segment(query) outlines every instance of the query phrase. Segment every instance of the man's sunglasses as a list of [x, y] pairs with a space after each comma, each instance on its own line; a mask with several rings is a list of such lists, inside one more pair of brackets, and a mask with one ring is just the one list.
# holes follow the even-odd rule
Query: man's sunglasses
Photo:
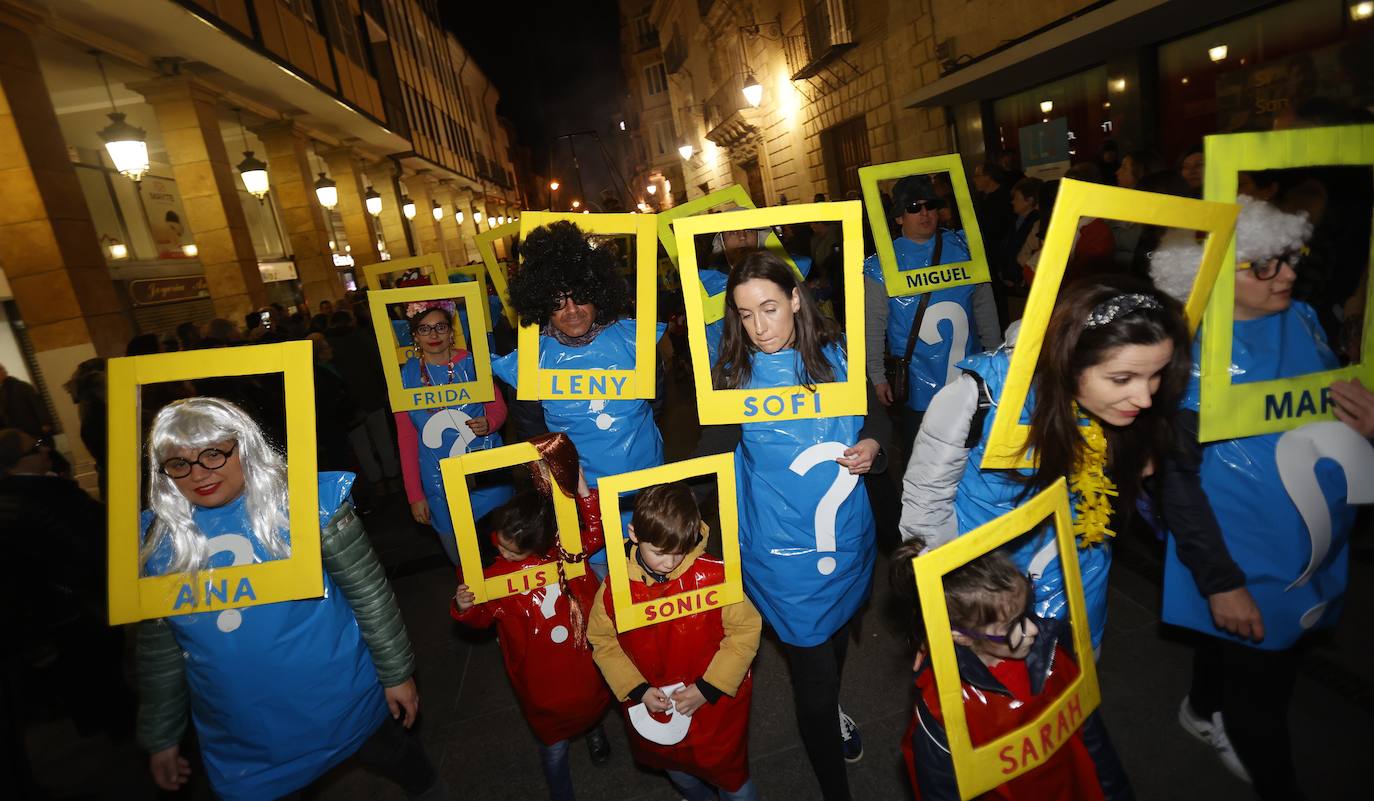
[[944, 207], [943, 201], [935, 200], [921, 200], [908, 203], [905, 207], [905, 213], [912, 214], [922, 213], [928, 211], [935, 211]]

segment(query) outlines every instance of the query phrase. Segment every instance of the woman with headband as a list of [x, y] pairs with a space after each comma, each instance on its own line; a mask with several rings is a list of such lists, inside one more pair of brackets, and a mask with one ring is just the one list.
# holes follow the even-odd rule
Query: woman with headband
[[[1133, 508], [1144, 478], [1165, 456], [1171, 440], [1170, 419], [1187, 384], [1190, 363], [1188, 330], [1181, 304], [1161, 291], [1125, 278], [1088, 280], [1064, 289], [1049, 320], [1033, 381], [1020, 418], [1029, 427], [1025, 448], [1037, 466], [1030, 469], [984, 469], [981, 465], [1012, 357], [1012, 345], [961, 361], [962, 376], [935, 395], [918, 435], [905, 476], [900, 529], [904, 540], [919, 540], [934, 548], [1017, 508], [1026, 498], [1068, 476], [1079, 557], [1094, 648], [1099, 648], [1104, 628], [1114, 517]], [[1044, 618], [1063, 617], [1066, 602], [1056, 542], [1050, 527], [1041, 527], [1009, 544], [1011, 558], [1034, 581], [1036, 614]]]

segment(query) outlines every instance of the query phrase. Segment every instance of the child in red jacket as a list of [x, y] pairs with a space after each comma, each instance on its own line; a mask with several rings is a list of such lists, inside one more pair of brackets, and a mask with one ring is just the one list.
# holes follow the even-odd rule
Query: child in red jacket
[[[459, 584], [451, 609], [452, 617], [471, 628], [497, 627], [505, 668], [526, 719], [539, 742], [542, 762], [552, 801], [570, 801], [574, 798], [568, 752], [569, 740], [585, 732], [593, 763], [604, 764], [609, 757], [609, 744], [601, 722], [611, 697], [594, 663], [585, 632], [586, 610], [590, 609], [599, 584], [591, 573], [565, 580], [560, 569], [560, 581], [475, 606], [475, 597], [466, 584]], [[555, 560], [574, 561], [603, 547], [598, 494], [589, 488], [579, 468], [575, 450], [565, 433], [543, 435], [531, 440], [546, 458], [533, 466], [536, 490], [523, 490], [492, 514], [492, 540], [501, 558], [483, 572], [487, 578], [506, 575]], [[581, 521], [581, 553], [570, 555], [561, 550], [550, 493], [566, 490], [573, 474]]]
[[[622, 703], [634, 758], [643, 765], [664, 770], [687, 801], [719, 798], [723, 801], [757, 801], [759, 795], [748, 775], [747, 738], [752, 682], [750, 668], [758, 647], [762, 626], [761, 614], [747, 601], [669, 619], [623, 633], [617, 632], [613, 597], [604, 584], [594, 603], [587, 627], [597, 665]], [[629, 562], [631, 600], [638, 602], [684, 595], [725, 582], [723, 561], [706, 555], [706, 530], [688, 485], [679, 482], [650, 487], [637, 495], [629, 537], [634, 546]]]
[[[972, 743], [976, 747], [1031, 722], [1059, 697], [1080, 673], [1068, 649], [1070, 631], [1065, 621], [1038, 618], [1033, 612], [1031, 582], [1008, 558], [995, 551], [945, 575], [944, 587], [962, 686], [963, 706]], [[999, 756], [1010, 771], [1023, 759], [1044, 760], [1038, 765], [978, 797], [990, 801], [1129, 801], [1134, 795], [1097, 711], [1075, 721], [1071, 703], [1057, 729], [1030, 740], [1030, 750], [1008, 748]], [[915, 681], [918, 692], [913, 717], [902, 748], [912, 784], [918, 801], [958, 801], [958, 791], [933, 673], [924, 646], [918, 656]], [[910, 595], [914, 590], [911, 559], [920, 551], [915, 544], [896, 549], [893, 554], [893, 585]], [[1035, 750], [1045, 748], [1046, 739], [1056, 750], [1046, 759]]]

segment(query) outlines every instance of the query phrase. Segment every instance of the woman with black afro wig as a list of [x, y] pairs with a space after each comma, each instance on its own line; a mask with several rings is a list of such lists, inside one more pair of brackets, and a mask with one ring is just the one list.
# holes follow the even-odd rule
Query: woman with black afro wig
[[[522, 324], [539, 327], [539, 369], [591, 371], [630, 370], [636, 367], [635, 338], [638, 320], [623, 317], [630, 311], [627, 283], [617, 270], [618, 255], [613, 245], [590, 238], [573, 222], [559, 221], [530, 232], [521, 243], [522, 263], [509, 280], [509, 298]], [[573, 441], [589, 484], [593, 486], [603, 476], [663, 465], [662, 438], [654, 419], [661, 406], [663, 370], [657, 369], [658, 389], [653, 402], [630, 397], [632, 384], [624, 378], [611, 378], [606, 382], [608, 398], [595, 400], [548, 400], [515, 403], [515, 420], [522, 440], [544, 432], [566, 432]], [[494, 374], [514, 388], [518, 382], [518, 350], [493, 360]], [[605, 551], [594, 554], [589, 561], [597, 575], [605, 577]], [[657, 326], [655, 339], [662, 336], [665, 326]]]

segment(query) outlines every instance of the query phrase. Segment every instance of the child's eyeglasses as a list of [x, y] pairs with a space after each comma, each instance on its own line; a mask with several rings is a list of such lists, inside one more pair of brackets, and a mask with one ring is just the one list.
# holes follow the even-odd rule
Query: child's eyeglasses
[[1277, 276], [1283, 264], [1296, 268], [1303, 257], [1307, 256], [1311, 251], [1305, 246], [1299, 249], [1287, 252], [1271, 258], [1264, 262], [1238, 262], [1238, 269], [1247, 269], [1251, 270], [1253, 277], [1259, 280], [1270, 280]]
[[1004, 634], [998, 635], [956, 627], [951, 630], [973, 639], [977, 639], [1004, 645], [1011, 651], [1016, 651], [1025, 643], [1031, 623], [1039, 621], [1039, 617], [1034, 612], [1034, 591], [1029, 591], [1027, 597], [1027, 602], [1022, 612], [1009, 621]]

